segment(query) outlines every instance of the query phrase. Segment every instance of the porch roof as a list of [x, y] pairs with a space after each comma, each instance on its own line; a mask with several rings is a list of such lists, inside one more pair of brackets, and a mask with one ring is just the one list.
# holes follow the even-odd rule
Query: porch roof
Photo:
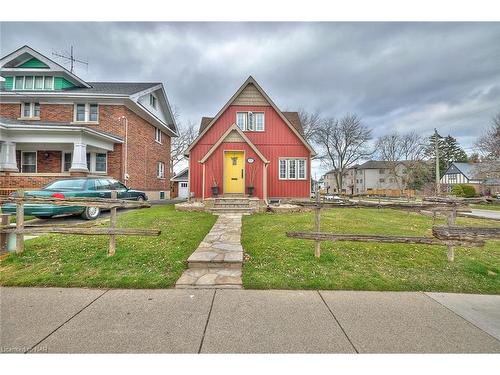
[[241, 137], [259, 157], [265, 164], [270, 163], [265, 157], [244, 133], [236, 124], [231, 125], [226, 131], [212, 147], [208, 151], [205, 155], [199, 162], [204, 164], [208, 159], [215, 151], [224, 141], [232, 131], [236, 131]]

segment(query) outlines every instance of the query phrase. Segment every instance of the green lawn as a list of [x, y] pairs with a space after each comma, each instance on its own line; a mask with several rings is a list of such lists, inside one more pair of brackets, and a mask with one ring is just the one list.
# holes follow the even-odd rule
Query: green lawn
[[[95, 287], [128, 288], [156, 288], [171, 287], [186, 267], [186, 260], [196, 248], [215, 222], [216, 217], [207, 213], [176, 212], [172, 204], [127, 212], [118, 217], [118, 227], [157, 228], [163, 231], [159, 237], [117, 236], [116, 256], [107, 257], [108, 236], [46, 235], [26, 242], [25, 251], [22, 255], [11, 254], [0, 262], [0, 285], [32, 286]], [[109, 226], [108, 222], [99, 225]]]
[[[285, 237], [285, 231], [309, 231], [313, 229], [313, 212], [290, 214], [260, 214], [244, 217], [242, 242], [249, 259], [244, 265], [243, 282], [245, 288], [308, 289], [448, 291], [455, 292], [500, 294], [500, 241], [491, 241], [483, 248], [456, 248], [454, 263], [447, 262], [446, 247], [438, 246], [341, 242], [323, 242], [321, 259], [315, 259], [313, 242]], [[396, 235], [431, 236], [432, 218], [419, 214], [387, 209], [331, 209], [322, 211], [321, 228], [323, 232]], [[457, 225], [482, 226], [499, 226], [497, 221], [466, 218], [457, 218]], [[444, 219], [439, 219], [439, 223], [444, 223]]]

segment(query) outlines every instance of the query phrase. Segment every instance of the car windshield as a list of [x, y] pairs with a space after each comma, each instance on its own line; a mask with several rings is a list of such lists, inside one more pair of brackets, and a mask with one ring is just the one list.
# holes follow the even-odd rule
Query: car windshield
[[57, 180], [53, 182], [46, 185], [44, 189], [49, 190], [83, 190], [85, 185], [86, 181], [85, 179], [69, 179], [65, 180]]

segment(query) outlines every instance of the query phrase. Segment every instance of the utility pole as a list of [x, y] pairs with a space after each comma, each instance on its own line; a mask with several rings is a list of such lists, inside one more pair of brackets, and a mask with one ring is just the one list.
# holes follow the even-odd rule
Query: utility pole
[[69, 60], [70, 62], [70, 72], [73, 73], [74, 67], [74, 63], [77, 62], [86, 65], [88, 68], [88, 62], [80, 60], [75, 58], [73, 54], [73, 46], [71, 46], [69, 56], [62, 54], [61, 54], [54, 52], [51, 54], [53, 55], [63, 59]]
[[435, 129], [435, 134], [434, 132], [435, 138], [435, 157], [436, 163], [435, 170], [436, 196], [439, 196], [440, 192], [440, 181], [439, 160], [439, 135], [436, 128]]

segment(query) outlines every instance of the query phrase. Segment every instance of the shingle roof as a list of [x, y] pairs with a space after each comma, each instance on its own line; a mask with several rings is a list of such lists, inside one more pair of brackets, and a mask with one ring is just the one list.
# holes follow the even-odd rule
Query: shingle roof
[[474, 177], [475, 172], [474, 169], [474, 164], [458, 162], [453, 162], [453, 165], [461, 171], [464, 175], [466, 177], [469, 179], [473, 179]]
[[148, 82], [87, 82], [93, 87], [89, 88], [72, 88], [64, 90], [64, 92], [92, 93], [101, 94], [131, 95], [136, 93], [150, 88], [161, 84], [162, 83]]
[[[296, 129], [303, 135], [303, 128], [298, 112], [282, 112], [283, 114], [292, 125]], [[200, 124], [199, 131], [200, 134], [208, 125], [213, 119], [213, 117], [202, 117]]]
[[358, 166], [359, 169], [380, 169], [387, 168], [391, 167], [391, 163], [393, 162], [387, 161], [382, 161], [370, 160]]

